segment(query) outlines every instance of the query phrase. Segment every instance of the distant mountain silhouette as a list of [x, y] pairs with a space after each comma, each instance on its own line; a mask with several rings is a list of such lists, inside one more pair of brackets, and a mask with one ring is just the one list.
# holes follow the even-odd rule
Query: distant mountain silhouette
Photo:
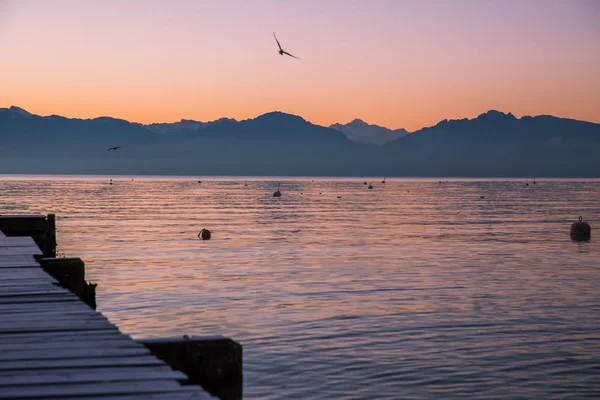
[[329, 126], [331, 128], [343, 132], [350, 140], [361, 143], [367, 143], [371, 144], [382, 145], [391, 141], [399, 138], [408, 134], [408, 132], [404, 129], [391, 130], [391, 129], [381, 126], [368, 124], [360, 119], [356, 119], [346, 124], [341, 124], [337, 123]]
[[[72, 119], [59, 116], [40, 117], [17, 107], [0, 110], [0, 173], [62, 173], [141, 174], [240, 175], [429, 176], [521, 176], [525, 177], [566, 176], [594, 177], [600, 175], [600, 124], [547, 116], [517, 118], [497, 111], [489, 111], [473, 119], [447, 120], [377, 146], [372, 144], [389, 137], [391, 131], [356, 120], [349, 124], [332, 127], [356, 126], [355, 135], [312, 124], [298, 116], [276, 112], [241, 121], [226, 118], [210, 122], [184, 120], [174, 123], [144, 125], [107, 117], [88, 119]], [[122, 146], [118, 151], [105, 152], [111, 146]], [[369, 143], [357, 143], [358, 137]]]

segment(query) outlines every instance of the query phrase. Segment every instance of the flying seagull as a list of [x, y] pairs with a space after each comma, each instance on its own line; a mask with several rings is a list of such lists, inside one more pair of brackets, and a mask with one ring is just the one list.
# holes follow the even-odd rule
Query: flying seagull
[[283, 50], [274, 32], [273, 34], [275, 39], [278, 45], [279, 49], [279, 53], [280, 55], [284, 55], [284, 54], [296, 59], [301, 59]]
[[121, 146], [117, 146], [109, 148], [108, 147], [107, 151], [115, 150], [119, 150], [117, 149], [121, 148]]

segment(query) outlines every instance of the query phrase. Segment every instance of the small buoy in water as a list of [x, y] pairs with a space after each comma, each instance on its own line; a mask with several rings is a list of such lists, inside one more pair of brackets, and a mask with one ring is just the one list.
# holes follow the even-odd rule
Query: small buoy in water
[[341, 196], [337, 196], [338, 199], [341, 199], [343, 197]]
[[364, 182], [364, 185], [367, 185], [367, 182]]
[[112, 185], [113, 185], [113, 182], [111, 178], [109, 184]]
[[529, 186], [529, 185], [528, 181], [525, 186]]
[[301, 192], [301, 195], [303, 195], [303, 192]]
[[199, 181], [196, 183], [201, 184], [201, 180], [197, 180]]
[[280, 186], [280, 182], [278, 185], [278, 189], [273, 193], [273, 197], [281, 197]]
[[319, 195], [322, 195], [321, 191], [320, 193], [319, 191]]
[[199, 238], [200, 238], [203, 240], [210, 240], [211, 236], [211, 232], [210, 231], [206, 229], [203, 229], [199, 232], [198, 237]]
[[369, 184], [368, 189], [373, 189], [373, 188], [372, 184]]
[[571, 226], [570, 231], [571, 238], [581, 240], [585, 240], [590, 239], [591, 235], [591, 226], [587, 222], [583, 222], [583, 218], [580, 216], [578, 222], [574, 222]]
[[535, 179], [534, 177], [533, 183], [534, 185], [537, 184]]
[[480, 199], [484, 199], [486, 197], [484, 196], [480, 196]]
[[382, 181], [382, 184], [385, 184], [386, 183], [385, 180], [386, 179], [385, 177]]

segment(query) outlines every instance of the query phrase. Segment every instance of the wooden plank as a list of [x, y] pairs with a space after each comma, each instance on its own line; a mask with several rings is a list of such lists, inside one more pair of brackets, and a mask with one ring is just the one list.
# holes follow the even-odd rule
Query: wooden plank
[[55, 312], [59, 310], [67, 311], [68, 310], [88, 310], [93, 311], [90, 307], [81, 302], [70, 302], [48, 303], [40, 303], [30, 302], [32, 303], [12, 304], [0, 304], [0, 313], [25, 313]]
[[28, 323], [40, 324], [62, 323], [78, 321], [85, 322], [100, 322], [110, 324], [107, 318], [98, 313], [86, 313], [82, 312], [77, 314], [71, 314], [67, 315], [58, 313], [52, 314], [46, 314], [42, 313], [36, 314], [0, 314], [0, 325], [7, 324], [21, 324]]
[[28, 288], [24, 287], [18, 288], [4, 288], [0, 287], [0, 297], [4, 298], [5, 297], [28, 296], [53, 295], [62, 295], [73, 294], [66, 289], [62, 288], [58, 286], [53, 286], [55, 287], [49, 285], [45, 288]]
[[48, 360], [71, 359], [85, 359], [94, 358], [117, 357], [130, 357], [144, 355], [149, 355], [151, 351], [143, 347], [119, 348], [100, 348], [96, 347], [84, 348], [48, 348], [42, 351], [35, 351], [20, 349], [18, 350], [0, 352], [0, 362], [22, 360]]
[[42, 360], [6, 361], [0, 364], [0, 371], [33, 370], [64, 368], [73, 368], [80, 369], [96, 367], [131, 366], [139, 366], [166, 365], [154, 356], [139, 356], [137, 357], [116, 357], [100, 358], [78, 359]]
[[193, 389], [181, 385], [175, 380], [143, 380], [141, 381], [109, 382], [60, 385], [48, 385], [4, 386], [0, 392], [0, 399], [21, 399], [44, 398], [58, 398], [62, 399], [66, 396], [78, 396], [132, 394], [176, 392], [179, 391], [186, 392], [193, 391]]
[[32, 262], [23, 261], [21, 262], [10, 262], [4, 261], [2, 260], [2, 256], [0, 254], [0, 269], [7, 268], [15, 269], [16, 268], [40, 268], [39, 264]]
[[79, 331], [102, 330], [114, 330], [118, 329], [107, 321], [95, 320], [85, 320], [81, 321], [75, 320], [68, 320], [64, 321], [43, 321], [38, 323], [37, 321], [17, 321], [7, 326], [0, 326], [0, 334], [7, 333], [23, 333], [65, 331]]
[[17, 333], [5, 333], [0, 336], [1, 343], [6, 345], [15, 344], [48, 343], [48, 346], [67, 346], [71, 343], [78, 342], [84, 342], [92, 344], [95, 342], [110, 340], [121, 340], [128, 341], [132, 340], [129, 336], [122, 333], [117, 329], [113, 329], [102, 331], [91, 331], [87, 332], [83, 335], [78, 332], [63, 331], [51, 332]]
[[90, 307], [86, 310], [84, 309], [62, 310], [52, 310], [46, 311], [31, 309], [26, 311], [0, 310], [0, 320], [9, 320], [13, 318], [22, 319], [28, 318], [33, 319], [76, 319], [85, 316], [99, 315], [101, 317], [105, 317], [101, 314], [96, 314]]
[[[155, 393], [141, 394], [119, 395], [95, 396], [85, 397], [85, 400], [166, 400], [164, 399], [173, 400], [219, 400], [218, 398], [212, 396], [198, 387], [196, 391], [182, 392], [170, 392], [157, 394]], [[67, 397], [60, 400], [82, 400], [82, 397]], [[188, 387], [195, 387], [193, 386], [185, 386]]]
[[96, 368], [74, 369], [60, 369], [11, 372], [13, 371], [0, 371], [0, 387], [4, 386], [27, 385], [50, 384], [65, 384], [95, 382], [111, 382], [141, 380], [166, 379], [181, 380], [186, 380], [187, 376], [183, 373], [179, 371], [175, 371], [166, 366], [137, 366], [134, 367]]
[[[124, 348], [142, 348], [146, 349], [146, 347], [139, 343], [129, 338], [117, 339], [116, 338], [111, 340], [86, 340], [70, 341], [67, 347], [70, 349], [88, 349], [91, 347], [104, 349], [105, 348], [117, 349]], [[21, 343], [11, 343], [7, 344], [2, 342], [0, 337], [0, 352], [25, 351], [47, 351], [49, 348], [62, 347], [62, 346], [53, 345], [48, 342], [40, 341], [32, 343], [25, 342]]]
[[0, 239], [0, 243], [6, 242], [7, 243], [18, 243], [35, 244], [35, 240], [30, 236], [12, 236], [8, 237], [5, 235], [1, 238]]
[[41, 219], [45, 220], [48, 216], [41, 214], [0, 214], [0, 220], [9, 219]]
[[42, 252], [37, 247], [37, 250], [27, 247], [4, 247], [0, 249], [0, 257], [6, 258], [10, 256], [31, 255], [35, 256], [38, 255], [42, 256]]
[[38, 303], [52, 303], [71, 302], [75, 303], [80, 301], [76, 296], [72, 295], [56, 294], [58, 295], [50, 295], [28, 296], [20, 296], [4, 297], [0, 297], [0, 304], [15, 304]]

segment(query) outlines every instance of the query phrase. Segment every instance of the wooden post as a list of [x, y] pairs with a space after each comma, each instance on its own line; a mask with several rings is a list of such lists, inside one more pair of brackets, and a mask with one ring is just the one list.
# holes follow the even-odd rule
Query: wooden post
[[55, 214], [48, 214], [47, 219], [47, 223], [43, 245], [42, 250], [44, 257], [56, 257], [56, 219]]
[[218, 397], [222, 400], [238, 400], [242, 399], [243, 378], [242, 373], [242, 346], [231, 339], [219, 336], [213, 337], [185, 337], [138, 340], [150, 350], [154, 355], [168, 364], [172, 368], [183, 372], [190, 378], [187, 383], [200, 385], [211, 394]]
[[42, 258], [37, 260], [43, 269], [50, 275], [60, 282], [62, 287], [66, 288], [79, 297], [82, 301], [95, 310], [96, 308], [95, 284], [91, 284], [85, 281], [85, 266], [83, 261], [79, 258]]
[[0, 231], [3, 231], [6, 236], [28, 236], [32, 237], [42, 252], [44, 257], [56, 257], [56, 227], [55, 223], [56, 219], [54, 213], [47, 216], [43, 215], [0, 215]]

